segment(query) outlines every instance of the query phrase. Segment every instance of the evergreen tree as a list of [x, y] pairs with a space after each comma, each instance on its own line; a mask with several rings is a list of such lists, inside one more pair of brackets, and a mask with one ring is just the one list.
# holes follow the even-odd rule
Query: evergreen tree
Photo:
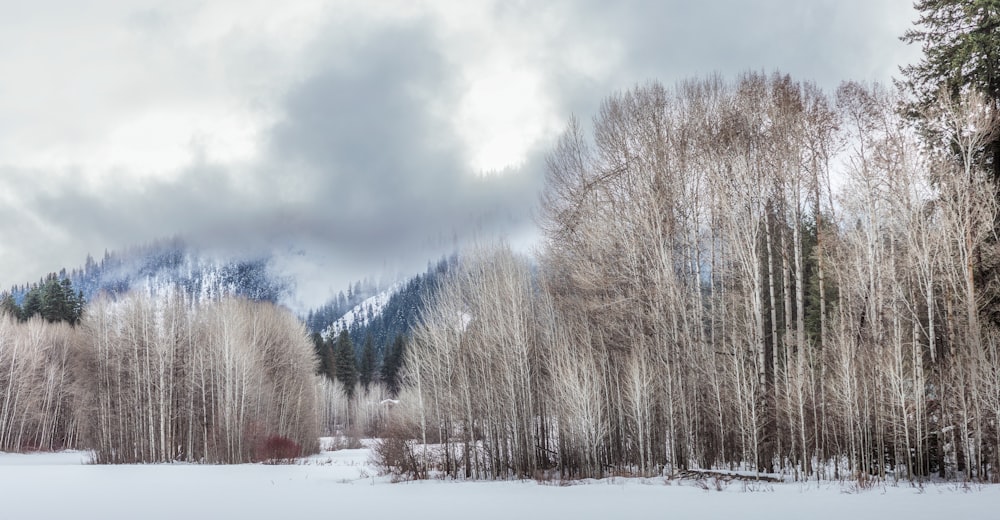
[[75, 298], [74, 315], [75, 315], [74, 324], [79, 322], [83, 315], [83, 311], [86, 305], [86, 300], [82, 289], [77, 291], [76, 300]]
[[400, 387], [399, 375], [402, 368], [406, 344], [405, 338], [401, 333], [395, 337], [393, 342], [389, 347], [385, 354], [381, 370], [382, 375], [382, 379], [393, 394], [398, 394]]
[[371, 335], [367, 335], [365, 339], [362, 351], [359, 369], [359, 380], [366, 391], [375, 377], [376, 363], [376, 354], [373, 340]]
[[19, 319], [21, 314], [21, 308], [17, 304], [13, 296], [10, 292], [4, 292], [0, 298], [0, 316], [7, 315], [14, 317], [15, 319]]
[[[914, 98], [904, 107], [908, 116], [917, 122], [925, 137], [941, 146], [952, 141], [954, 136], [943, 134], [945, 126], [928, 114], [940, 95], [950, 96], [956, 103], [962, 94], [972, 90], [981, 95], [994, 121], [1000, 120], [1000, 3], [996, 0], [918, 0], [914, 5], [919, 13], [916, 27], [906, 32], [901, 39], [909, 43], [921, 43], [924, 55], [920, 62], [901, 68], [905, 78], [903, 85]], [[982, 250], [976, 252], [975, 278], [982, 297], [981, 310], [984, 316], [996, 325], [1000, 325], [1000, 258], [1000, 247], [995, 240], [990, 240]], [[991, 177], [994, 198], [1000, 203], [1000, 131], [992, 131], [977, 148], [973, 156], [980, 167], [984, 167]], [[994, 228], [1000, 228], [1000, 214], [994, 217]]]
[[28, 291], [23, 302], [21, 316], [21, 320], [27, 320], [40, 313], [42, 308], [41, 288], [37, 285], [33, 285]]
[[337, 380], [336, 350], [337, 338], [331, 337], [324, 340], [326, 362], [327, 370], [325, 374], [331, 381]]
[[310, 335], [312, 340], [316, 356], [320, 362], [317, 366], [317, 375], [323, 375], [332, 376], [330, 353], [330, 344], [324, 340], [319, 332], [315, 332]]
[[[909, 115], [919, 120], [942, 92], [957, 97], [964, 89], [972, 88], [987, 97], [995, 114], [1000, 110], [1000, 3], [996, 0], [918, 0], [914, 5], [920, 14], [915, 28], [907, 31], [902, 38], [906, 43], [921, 43], [925, 55], [919, 63], [901, 68], [905, 80], [902, 85], [916, 98], [906, 109]], [[994, 183], [1000, 195], [1000, 135], [996, 135], [984, 145], [984, 151], [991, 161]], [[930, 127], [924, 125], [925, 132]]]
[[[74, 289], [71, 281], [68, 277], [60, 279], [55, 273], [51, 273], [43, 280], [27, 289], [22, 306], [17, 308], [20, 321], [25, 321], [37, 315], [50, 322], [66, 321], [72, 325], [78, 323], [84, 309], [85, 301], [83, 293]], [[11, 304], [7, 304], [6, 309], [11, 310], [17, 307], [13, 296]]]
[[346, 330], [342, 330], [337, 338], [334, 349], [335, 372], [337, 380], [343, 385], [345, 392], [349, 398], [353, 396], [354, 388], [358, 379], [356, 359], [353, 344]]
[[79, 316], [77, 312], [77, 296], [72, 286], [70, 278], [63, 278], [60, 282], [61, 295], [62, 301], [62, 309], [60, 319], [69, 323], [74, 326], [78, 320]]
[[62, 287], [55, 274], [50, 274], [47, 278], [41, 291], [41, 305], [40, 314], [46, 321], [53, 322], [64, 320], [67, 315], [65, 296]]

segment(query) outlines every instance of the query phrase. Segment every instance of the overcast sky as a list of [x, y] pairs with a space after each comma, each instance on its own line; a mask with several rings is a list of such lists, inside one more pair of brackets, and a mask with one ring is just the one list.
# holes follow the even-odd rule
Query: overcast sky
[[920, 51], [897, 40], [915, 17], [910, 0], [632, 1], [314, 1], [310, 0], [154, 1], [0, 0], [0, 287], [37, 279], [46, 272], [81, 265], [86, 254], [177, 235], [221, 251], [276, 251], [298, 280], [298, 306], [318, 304], [353, 280], [384, 271], [413, 273], [458, 244], [502, 235], [524, 248], [536, 235], [531, 215], [542, 180], [544, 155], [572, 113], [588, 121], [607, 94], [654, 78], [667, 84], [716, 71], [730, 77], [744, 70], [782, 71], [832, 90], [842, 79], [889, 81], [900, 65], [916, 60]]

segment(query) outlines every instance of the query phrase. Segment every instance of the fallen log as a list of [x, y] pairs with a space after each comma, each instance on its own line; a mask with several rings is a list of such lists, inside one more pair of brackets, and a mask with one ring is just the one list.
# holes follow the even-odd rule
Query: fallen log
[[727, 482], [735, 480], [744, 481], [754, 481], [778, 483], [785, 481], [780, 477], [774, 476], [769, 474], [739, 473], [717, 470], [695, 469], [681, 470], [676, 475], [677, 478], [697, 480], [701, 480], [714, 477]]

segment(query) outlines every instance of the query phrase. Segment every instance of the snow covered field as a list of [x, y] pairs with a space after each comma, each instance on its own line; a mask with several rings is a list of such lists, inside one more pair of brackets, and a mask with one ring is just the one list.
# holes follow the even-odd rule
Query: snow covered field
[[721, 491], [702, 489], [690, 480], [664, 485], [663, 480], [613, 479], [563, 486], [524, 482], [454, 482], [432, 481], [393, 483], [377, 475], [368, 460], [368, 449], [323, 452], [296, 465], [275, 466], [261, 465], [214, 466], [182, 464], [107, 466], [86, 465], [87, 454], [79, 452], [21, 455], [0, 453], [0, 520], [43, 519], [287, 519], [306, 518], [495, 519], [562, 518], [577, 519], [658, 518], [778, 519], [949, 518], [1000, 518], [1000, 486], [974, 486], [969, 490], [954, 484], [928, 485], [921, 491], [907, 485], [880, 487], [856, 493], [839, 484], [776, 484], [753, 486], [762, 490], [747, 492], [741, 482], [733, 482]]

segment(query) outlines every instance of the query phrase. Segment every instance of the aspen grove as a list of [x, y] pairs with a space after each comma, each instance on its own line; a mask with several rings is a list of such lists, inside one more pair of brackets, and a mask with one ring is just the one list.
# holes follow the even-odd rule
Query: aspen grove
[[115, 463], [188, 461], [192, 462], [233, 463], [300, 456], [318, 450], [320, 381], [315, 374], [316, 360], [304, 327], [292, 314], [269, 303], [233, 299], [196, 304], [178, 292], [156, 297], [134, 293], [117, 299], [102, 298], [88, 304], [80, 324], [74, 328], [63, 322], [50, 323], [36, 317], [19, 324], [12, 316], [0, 316], [0, 451], [48, 450], [64, 448], [93, 449], [95, 463]]
[[433, 466], [458, 478], [512, 478], [551, 472], [567, 477], [674, 474], [692, 467], [778, 473], [798, 479], [922, 479], [932, 477], [998, 481], [1000, 473], [1000, 326], [988, 304], [998, 288], [980, 283], [997, 258], [997, 205], [979, 146], [997, 132], [996, 110], [972, 92], [933, 105], [936, 134], [918, 133], [897, 114], [898, 95], [882, 86], [844, 83], [833, 95], [780, 74], [747, 73], [732, 82], [716, 76], [683, 82], [671, 89], [653, 82], [607, 97], [590, 127], [574, 119], [550, 155], [541, 222], [546, 238], [535, 263], [502, 244], [469, 252], [428, 306], [407, 355], [406, 384], [401, 398], [411, 433], [424, 447], [409, 444], [418, 472]]

